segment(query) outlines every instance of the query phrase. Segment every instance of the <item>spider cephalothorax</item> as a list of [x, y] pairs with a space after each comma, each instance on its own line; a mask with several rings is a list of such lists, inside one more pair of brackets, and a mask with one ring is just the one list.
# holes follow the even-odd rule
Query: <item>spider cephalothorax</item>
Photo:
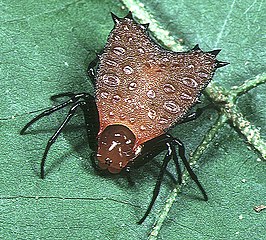
[[47, 144], [41, 163], [41, 177], [44, 178], [44, 165], [47, 154], [51, 146], [79, 107], [83, 110], [91, 148], [97, 152], [96, 157], [99, 163], [93, 161], [93, 165], [98, 169], [107, 170], [111, 173], [119, 173], [125, 170], [128, 175], [130, 168], [140, 167], [166, 149], [166, 152], [156, 184], [151, 202], [145, 214], [139, 223], [143, 222], [149, 213], [158, 194], [160, 187], [168, 162], [173, 158], [178, 175], [178, 182], [181, 183], [181, 172], [176, 149], [177, 145], [179, 155], [190, 175], [201, 191], [206, 201], [207, 195], [188, 163], [185, 156], [185, 150], [181, 141], [167, 133], [167, 130], [175, 124], [189, 121], [194, 119], [201, 114], [201, 109], [194, 113], [188, 114], [190, 109], [196, 104], [202, 92], [210, 81], [216, 69], [229, 63], [217, 61], [216, 57], [220, 50], [215, 50], [208, 52], [203, 52], [198, 45], [188, 52], [173, 52], [163, 48], [150, 39], [147, 30], [148, 24], [138, 24], [133, 18], [131, 12], [122, 19], [112, 14], [115, 25], [109, 36], [106, 44], [101, 55], [89, 65], [89, 74], [95, 84], [96, 98], [86, 93], [65, 93], [53, 96], [53, 99], [61, 97], [71, 97], [69, 100], [42, 113], [29, 122], [22, 130], [21, 135], [25, 132], [27, 128], [39, 119], [67, 106], [72, 104], [68, 115]]

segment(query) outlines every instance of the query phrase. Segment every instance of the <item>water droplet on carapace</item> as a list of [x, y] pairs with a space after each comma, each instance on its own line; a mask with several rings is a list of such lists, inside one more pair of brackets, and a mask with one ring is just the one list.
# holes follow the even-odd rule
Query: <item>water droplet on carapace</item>
[[124, 73], [127, 74], [132, 74], [134, 70], [133, 69], [131, 66], [125, 66], [123, 69]]
[[157, 114], [155, 110], [151, 109], [148, 111], [148, 117], [153, 120], [155, 119]]
[[158, 123], [162, 125], [164, 125], [168, 123], [168, 119], [163, 117], [161, 117], [160, 119], [159, 117]]
[[114, 46], [113, 51], [116, 55], [122, 55], [127, 51], [122, 47], [115, 47]]
[[145, 129], [146, 131], [146, 127], [143, 125], [141, 125], [140, 128], [140, 130], [144, 131]]
[[116, 62], [112, 60], [108, 59], [107, 61], [106, 59], [106, 64], [110, 65], [111, 66], [117, 66], [118, 65], [117, 62]]
[[198, 72], [197, 75], [202, 78], [208, 78], [209, 74], [204, 72]]
[[147, 91], [147, 97], [152, 99], [153, 98], [157, 97], [156, 96], [155, 91], [151, 89]]
[[165, 93], [175, 93], [175, 87], [171, 84], [164, 84], [163, 88]]
[[181, 80], [183, 83], [185, 85], [191, 88], [197, 88], [198, 84], [196, 80], [190, 77], [182, 77]]
[[172, 100], [168, 100], [164, 102], [163, 107], [167, 112], [174, 114], [180, 111], [180, 107], [175, 103], [176, 102]]
[[108, 98], [109, 94], [110, 93], [104, 91], [100, 93], [101, 98], [106, 99]]
[[135, 82], [131, 82], [128, 87], [130, 91], [132, 91], [136, 89], [137, 87], [137, 83]]
[[145, 50], [142, 48], [138, 48], [138, 52], [141, 53], [145, 53]]
[[180, 98], [183, 100], [191, 100], [193, 97], [190, 95], [184, 92], [180, 94]]
[[103, 83], [108, 86], [111, 87], [117, 87], [119, 85], [120, 81], [118, 77], [116, 75], [112, 74], [105, 74], [103, 77]]
[[121, 99], [120, 95], [114, 95], [113, 98], [113, 102], [119, 102]]

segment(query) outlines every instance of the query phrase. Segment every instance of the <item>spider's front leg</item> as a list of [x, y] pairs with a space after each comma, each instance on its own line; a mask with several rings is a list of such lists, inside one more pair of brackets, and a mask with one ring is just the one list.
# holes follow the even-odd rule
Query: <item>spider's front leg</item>
[[132, 167], [137, 168], [143, 165], [152, 159], [160, 153], [165, 150], [167, 151], [162, 164], [160, 170], [156, 183], [151, 201], [143, 217], [137, 222], [140, 224], [145, 220], [151, 210], [154, 203], [159, 193], [164, 174], [167, 172], [167, 166], [170, 160], [173, 159], [175, 164], [178, 177], [178, 183], [181, 184], [182, 180], [182, 175], [180, 165], [178, 159], [177, 153], [175, 148], [178, 146], [178, 153], [181, 158], [183, 163], [192, 179], [193, 179], [201, 191], [204, 197], [204, 200], [207, 200], [207, 194], [198, 180], [196, 175], [192, 170], [185, 156], [185, 149], [181, 141], [173, 137], [169, 134], [165, 134], [160, 136], [145, 143], [143, 147], [141, 155], [137, 158], [131, 163]]
[[[99, 120], [96, 116], [91, 116], [96, 114], [91, 114], [91, 109], [96, 108], [93, 97], [86, 93], [81, 93], [77, 94], [71, 93], [63, 93], [51, 97], [54, 99], [64, 97], [70, 97], [70, 99], [41, 113], [34, 118], [28, 123], [24, 127], [20, 132], [20, 134], [24, 134], [27, 129], [33, 124], [40, 119], [53, 113], [72, 104], [74, 104], [70, 108], [69, 112], [64, 120], [49, 140], [46, 146], [41, 162], [41, 178], [44, 178], [45, 174], [44, 173], [44, 167], [46, 158], [51, 147], [58, 137], [62, 132], [65, 127], [74, 115], [79, 106], [83, 110], [87, 131], [90, 134], [95, 134], [95, 130], [96, 132], [98, 127], [92, 126], [94, 122]], [[93, 121], [90, 121], [92, 117], [97, 119]], [[92, 143], [90, 146], [94, 146]], [[88, 129], [91, 128], [92, 130]]]

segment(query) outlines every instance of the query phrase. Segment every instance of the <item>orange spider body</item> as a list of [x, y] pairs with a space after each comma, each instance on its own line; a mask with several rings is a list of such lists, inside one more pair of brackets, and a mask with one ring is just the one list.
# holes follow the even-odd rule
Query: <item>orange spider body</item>
[[175, 123], [180, 122], [197, 101], [199, 96], [211, 79], [216, 68], [215, 53], [205, 53], [197, 47], [189, 52], [173, 52], [164, 49], [151, 40], [147, 32], [147, 25], [137, 24], [130, 14], [124, 18], [119, 18], [113, 15], [115, 26], [110, 34], [106, 45], [101, 55], [96, 77], [96, 103], [99, 114], [100, 128], [98, 135], [98, 152], [97, 156], [100, 168], [107, 169], [112, 173], [118, 173], [140, 154], [143, 143], [163, 134]]

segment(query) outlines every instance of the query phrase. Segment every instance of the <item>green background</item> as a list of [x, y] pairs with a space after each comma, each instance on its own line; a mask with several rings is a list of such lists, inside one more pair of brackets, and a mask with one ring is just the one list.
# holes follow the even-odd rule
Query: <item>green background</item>
[[[168, 177], [164, 178], [162, 189], [151, 214], [142, 225], [135, 224], [142, 216], [150, 200], [159, 169], [151, 163], [133, 174], [136, 183], [134, 187], [129, 187], [125, 178], [100, 176], [95, 173], [90, 164], [89, 158], [91, 151], [88, 147], [81, 113], [74, 119], [52, 148], [47, 159], [46, 171], [47, 175], [45, 181], [39, 178], [39, 164], [46, 143], [53, 132], [66, 115], [65, 110], [37, 122], [24, 137], [19, 135], [19, 130], [40, 111], [52, 105], [49, 97], [54, 94], [69, 91], [94, 93], [86, 72], [88, 64], [103, 47], [113, 24], [110, 14], [111, 10], [122, 18], [128, 11], [120, 1], [55, 1], [49, 0], [36, 1], [30, 0], [18, 1], [2, 0], [0, 4], [0, 74], [1, 78], [0, 133], [1, 138], [0, 171], [0, 239], [147, 239], [154, 223], [164, 205], [173, 185]], [[266, 211], [256, 213], [252, 207], [262, 204], [266, 205], [266, 193], [265, 162], [246, 144], [246, 140], [227, 123], [206, 150], [195, 171], [208, 193], [209, 202], [200, 201], [200, 192], [191, 180], [183, 187], [159, 232], [158, 239], [265, 239]], [[218, 58], [232, 64], [217, 71], [213, 81], [227, 89], [265, 72], [265, 37], [265, 6], [262, 1], [189, 1], [164, 0], [160, 1], [143, 1], [146, 10], [152, 14], [163, 28], [169, 30], [175, 38], [183, 41], [186, 46], [193, 47], [197, 42], [205, 52], [217, 48], [223, 49]], [[260, 129], [262, 137], [266, 140], [265, 83], [250, 91], [239, 99], [238, 105], [247, 120]], [[217, 113], [211, 109], [206, 111], [200, 119], [174, 128], [171, 132], [185, 143], [188, 155], [193, 152], [217, 117]], [[160, 163], [162, 155], [155, 160]], [[168, 168], [174, 171], [174, 166]]]

